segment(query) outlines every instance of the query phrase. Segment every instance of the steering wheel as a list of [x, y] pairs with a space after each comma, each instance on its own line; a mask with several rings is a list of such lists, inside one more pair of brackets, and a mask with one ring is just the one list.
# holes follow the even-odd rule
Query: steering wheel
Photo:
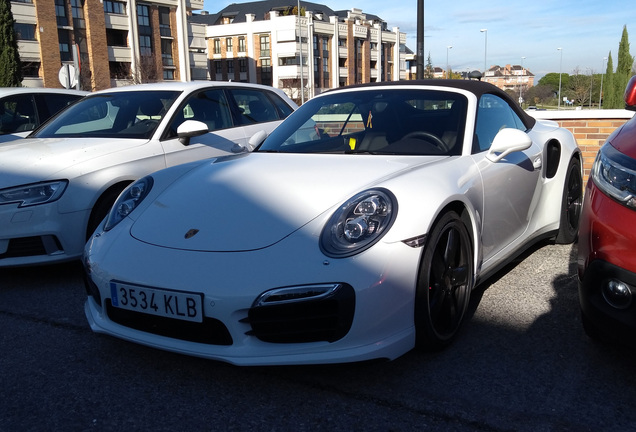
[[401, 139], [409, 139], [413, 138], [418, 139], [425, 140], [433, 144], [442, 150], [444, 153], [450, 150], [445, 142], [437, 136], [431, 133], [424, 131], [415, 131], [407, 134]]

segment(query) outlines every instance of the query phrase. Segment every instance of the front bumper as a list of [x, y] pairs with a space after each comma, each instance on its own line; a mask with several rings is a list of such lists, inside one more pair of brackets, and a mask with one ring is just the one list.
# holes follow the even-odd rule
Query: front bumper
[[[636, 233], [633, 229], [636, 218], [636, 212], [618, 203], [607, 196], [597, 188], [591, 179], [587, 185], [581, 218], [578, 248], [579, 297], [583, 318], [591, 331], [606, 339], [633, 344], [636, 343], [636, 248]], [[609, 281], [622, 282], [631, 290], [633, 300], [627, 308], [612, 307], [603, 294], [603, 289]]]
[[89, 215], [89, 210], [61, 214], [58, 210], [58, 201], [52, 203], [20, 208], [15, 205], [6, 205], [0, 206], [0, 267], [43, 264], [67, 261], [80, 258], [85, 244], [85, 229]]
[[[242, 365], [333, 363], [360, 361], [379, 358], [394, 359], [412, 349], [415, 343], [414, 314], [415, 283], [421, 250], [412, 248], [401, 243], [380, 243], [358, 256], [342, 259], [329, 259], [320, 252], [316, 238], [298, 233], [263, 251], [227, 253], [213, 253], [166, 249], [139, 242], [130, 237], [127, 230], [118, 228], [104, 236], [96, 235], [88, 243], [84, 259], [87, 270], [87, 290], [89, 295], [84, 309], [93, 331], [160, 349]], [[203, 294], [204, 324], [195, 326], [185, 323], [135, 325], [141, 313], [131, 313], [127, 319], [110, 304], [109, 283], [114, 280], [164, 289], [180, 289]], [[279, 305], [279, 309], [255, 308], [255, 301], [263, 292], [286, 287], [304, 287], [316, 284], [337, 284], [341, 286], [334, 297], [325, 298], [323, 303], [311, 300]], [[201, 334], [212, 337], [208, 340], [200, 339]], [[172, 331], [155, 330], [162, 326]], [[314, 332], [321, 327], [327, 331]]]

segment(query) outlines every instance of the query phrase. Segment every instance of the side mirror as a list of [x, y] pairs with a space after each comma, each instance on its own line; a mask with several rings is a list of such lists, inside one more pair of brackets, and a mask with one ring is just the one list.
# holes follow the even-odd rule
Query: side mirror
[[512, 152], [522, 151], [527, 149], [531, 146], [532, 141], [526, 133], [520, 130], [511, 128], [504, 128], [497, 133], [489, 150], [486, 157], [493, 162], [498, 162]]
[[232, 149], [233, 153], [251, 152], [257, 147], [267, 138], [268, 134], [263, 130], [260, 130], [253, 135], [252, 135], [248, 141], [247, 147], [239, 144], [235, 144]]
[[190, 143], [190, 138], [202, 135], [209, 132], [208, 126], [204, 123], [200, 121], [192, 120], [187, 120], [177, 127], [177, 135], [179, 140], [183, 145], [188, 146]]

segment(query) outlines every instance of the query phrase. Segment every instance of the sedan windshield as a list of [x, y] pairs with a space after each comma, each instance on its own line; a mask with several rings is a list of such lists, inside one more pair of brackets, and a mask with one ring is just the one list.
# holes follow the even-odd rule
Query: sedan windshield
[[391, 89], [361, 89], [349, 92], [340, 92], [310, 100], [304, 104], [268, 137], [257, 151], [266, 152], [315, 153], [340, 153], [345, 154], [358, 153], [414, 155], [460, 155], [466, 115], [467, 100], [464, 95], [450, 91]]
[[50, 122], [30, 136], [39, 138], [76, 137], [136, 138], [147, 139], [151, 137], [164, 115], [179, 95], [180, 91], [127, 91], [123, 92], [104, 93], [86, 97], [64, 111]]

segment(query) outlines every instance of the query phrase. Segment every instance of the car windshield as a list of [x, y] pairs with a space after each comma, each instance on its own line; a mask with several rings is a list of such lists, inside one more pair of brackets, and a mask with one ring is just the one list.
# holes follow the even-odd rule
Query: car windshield
[[180, 91], [126, 91], [122, 92], [104, 93], [86, 97], [70, 107], [29, 137], [39, 138], [78, 137], [138, 138], [147, 139], [151, 137], [164, 115], [179, 95]]
[[467, 102], [465, 95], [450, 91], [399, 89], [361, 89], [351, 92], [340, 92], [312, 99], [305, 103], [268, 137], [256, 151], [265, 152], [315, 153], [429, 155], [461, 155]]

